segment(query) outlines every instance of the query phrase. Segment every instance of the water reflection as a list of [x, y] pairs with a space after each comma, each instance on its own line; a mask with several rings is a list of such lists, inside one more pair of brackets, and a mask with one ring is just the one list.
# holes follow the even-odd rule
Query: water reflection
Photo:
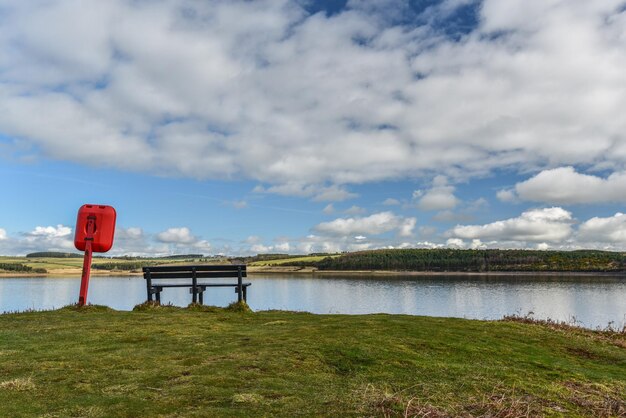
[[[611, 322], [618, 328], [626, 324], [626, 281], [625, 277], [525, 276], [411, 276], [403, 277], [353, 276], [346, 277], [336, 276], [274, 276], [250, 276], [249, 305], [256, 310], [275, 309], [348, 314], [383, 313], [490, 319], [497, 319], [506, 315], [534, 313], [534, 317], [568, 321], [574, 318], [587, 327], [604, 327]], [[21, 311], [29, 309], [52, 309], [76, 302], [80, 282], [78, 278], [0, 278], [0, 311]], [[146, 299], [145, 282], [141, 277], [93, 277], [89, 291], [89, 302], [96, 304], [103, 304], [119, 310], [129, 310]], [[205, 294], [205, 304], [223, 306], [237, 299], [232, 288], [215, 288]], [[162, 295], [162, 302], [185, 306], [192, 300], [188, 289], [166, 289]]]

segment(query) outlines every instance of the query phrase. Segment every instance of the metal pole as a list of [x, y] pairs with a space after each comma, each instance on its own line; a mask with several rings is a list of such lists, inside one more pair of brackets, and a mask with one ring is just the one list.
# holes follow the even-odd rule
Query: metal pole
[[147, 301], [150, 302], [151, 302], [153, 298], [152, 297], [153, 291], [152, 287], [151, 274], [150, 270], [147, 270], [145, 274], [146, 274], [147, 292]]
[[92, 215], [88, 217], [87, 227], [87, 232], [85, 240], [85, 249], [82, 273], [78, 304], [79, 306], [83, 306], [86, 304], [92, 258], [92, 245], [94, 237], [93, 237], [95, 230], [95, 216]]
[[242, 285], [242, 270], [241, 266], [238, 266], [238, 283], [237, 287], [238, 291], [238, 302], [242, 302], [243, 298]]
[[196, 269], [194, 266], [192, 269], [192, 303], [195, 304], [197, 303], [197, 294], [198, 296], [197, 287], [197, 278]]

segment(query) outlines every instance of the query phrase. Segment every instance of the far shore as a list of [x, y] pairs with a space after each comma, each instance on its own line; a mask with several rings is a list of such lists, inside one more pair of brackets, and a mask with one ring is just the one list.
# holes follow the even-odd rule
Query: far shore
[[[344, 276], [413, 276], [417, 277], [424, 276], [555, 276], [579, 276], [583, 277], [604, 276], [626, 278], [626, 272], [600, 272], [578, 271], [499, 271], [477, 272], [453, 271], [405, 271], [383, 270], [319, 270], [313, 267], [281, 266], [248, 266], [247, 271], [250, 276], [268, 274], [289, 275]], [[81, 277], [82, 269], [67, 268], [54, 270], [47, 273], [26, 273], [0, 272], [0, 278], [56, 278]], [[142, 276], [142, 272], [134, 271], [106, 270], [91, 270], [91, 276], [101, 277]]]

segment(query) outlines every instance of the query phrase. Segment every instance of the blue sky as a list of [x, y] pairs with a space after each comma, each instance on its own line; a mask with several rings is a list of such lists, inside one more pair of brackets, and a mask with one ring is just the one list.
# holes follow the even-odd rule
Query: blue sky
[[49, 250], [71, 251], [76, 210], [84, 203], [110, 204], [118, 210], [117, 240], [110, 254], [161, 255], [178, 253], [229, 254], [334, 252], [378, 248], [454, 248], [626, 249], [626, 118], [622, 117], [626, 102], [626, 2], [617, 0], [582, 0], [304, 1], [93, 1], [59, 0], [26, 2], [0, 1], [0, 188], [0, 255]]

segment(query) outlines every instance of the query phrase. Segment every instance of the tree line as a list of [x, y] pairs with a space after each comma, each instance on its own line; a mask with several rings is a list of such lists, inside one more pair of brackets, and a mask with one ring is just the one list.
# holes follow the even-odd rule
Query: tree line
[[35, 252], [33, 253], [26, 254], [26, 258], [82, 258], [84, 255], [76, 253], [54, 252]]
[[622, 253], [590, 250], [570, 251], [497, 250], [417, 249], [395, 249], [393, 250], [376, 250], [342, 254], [338, 257], [327, 257], [319, 261], [286, 263], [282, 265], [295, 265], [316, 267], [321, 270], [389, 270], [412, 271], [459, 271], [463, 272], [536, 271], [570, 272], [574, 271], [601, 272], [617, 272], [626, 271], [626, 255]]
[[19, 263], [0, 263], [0, 270], [5, 271], [15, 272], [34, 273], [47, 273], [47, 270], [43, 268], [35, 268]]

